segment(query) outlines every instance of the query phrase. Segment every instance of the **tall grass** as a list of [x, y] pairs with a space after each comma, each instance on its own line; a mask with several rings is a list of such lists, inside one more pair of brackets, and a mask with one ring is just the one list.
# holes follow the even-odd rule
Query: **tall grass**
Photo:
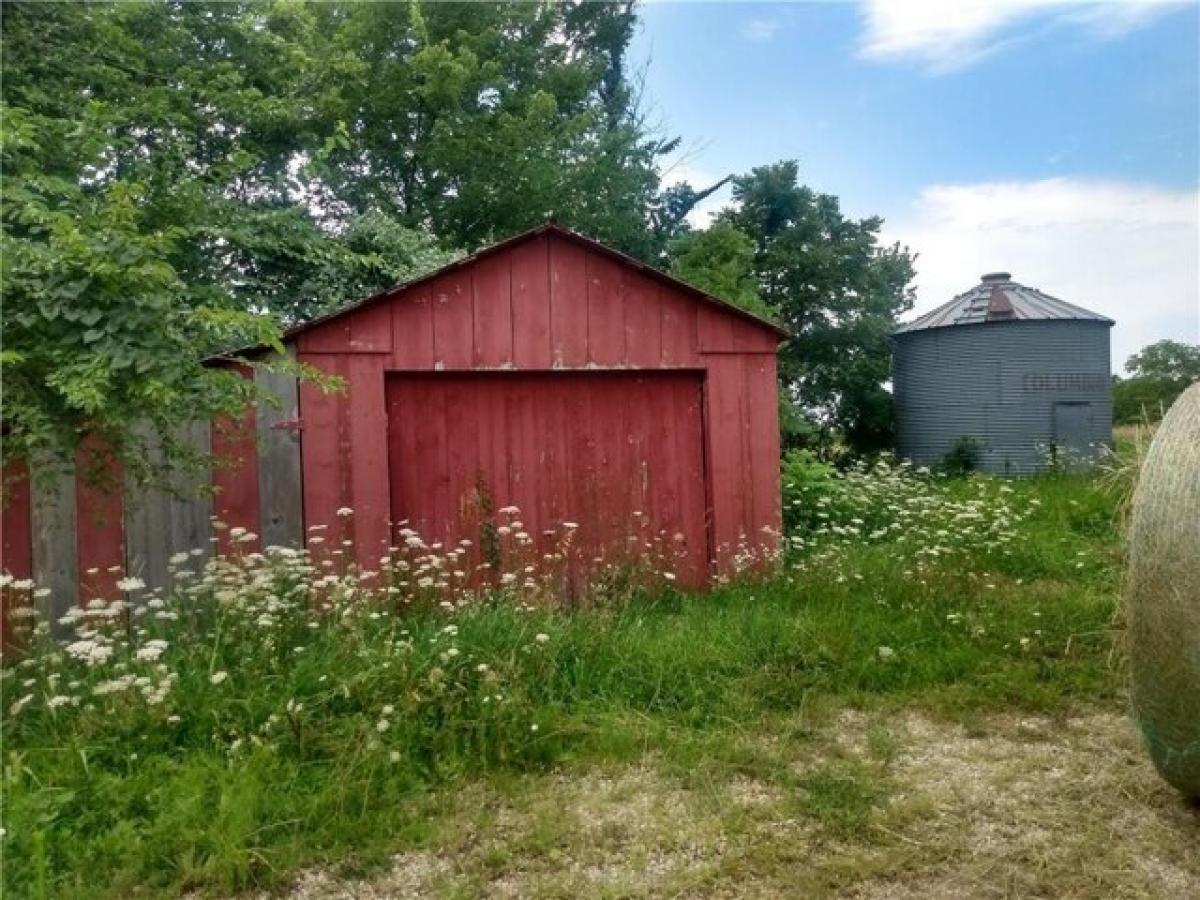
[[790, 549], [771, 571], [741, 577], [701, 597], [676, 591], [661, 559], [634, 576], [607, 580], [584, 608], [561, 612], [552, 602], [555, 559], [526, 563], [485, 590], [458, 576], [449, 552], [410, 535], [376, 573], [360, 573], [342, 559], [283, 550], [219, 558], [198, 570], [190, 557], [176, 559], [179, 588], [169, 595], [131, 596], [74, 614], [68, 640], [53, 640], [42, 623], [28, 657], [8, 663], [4, 678], [4, 883], [10, 896], [117, 896], [136, 889], [169, 893], [191, 886], [229, 890], [276, 883], [302, 863], [350, 854], [367, 858], [403, 840], [419, 841], [448, 784], [505, 771], [529, 771], [579, 760], [633, 757], [654, 745], [666, 754], [687, 752], [687, 735], [715, 735], [828, 703], [920, 705], [945, 716], [1014, 707], [1052, 711], [1111, 700], [1121, 682], [1110, 660], [1117, 558], [1112, 496], [1082, 477], [1061, 475], [1021, 482], [940, 478], [885, 464], [805, 481], [804, 516], [790, 515]]

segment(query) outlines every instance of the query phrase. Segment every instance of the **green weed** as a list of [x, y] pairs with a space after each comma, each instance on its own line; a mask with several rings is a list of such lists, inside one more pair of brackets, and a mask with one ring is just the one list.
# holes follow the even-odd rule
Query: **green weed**
[[[966, 721], [987, 711], [1022, 710], [1057, 713], [1115, 700], [1123, 678], [1111, 652], [1119, 560], [1114, 497], [1086, 478], [1066, 474], [1015, 482], [930, 476], [886, 466], [810, 479], [817, 511], [791, 535], [797, 539], [774, 573], [737, 579], [704, 596], [683, 596], [662, 579], [568, 612], [531, 600], [514, 584], [499, 602], [446, 603], [442, 593], [417, 603], [433, 565], [413, 560], [409, 571], [414, 603], [397, 603], [398, 565], [369, 587], [352, 568], [334, 575], [307, 555], [272, 551], [256, 559], [219, 560], [185, 578], [180, 592], [78, 613], [70, 648], [41, 635], [30, 656], [6, 665], [4, 681], [4, 886], [10, 896], [73, 897], [169, 894], [192, 888], [229, 891], [280, 884], [300, 865], [335, 859], [369, 867], [396, 846], [431, 842], [451, 787], [550, 769], [637, 759], [652, 754], [686, 778], [782, 766], [741, 738], [784, 722], [802, 739], [805, 724], [846, 706], [916, 708]], [[836, 836], [862, 834], [888, 799], [889, 734], [869, 735], [870, 765], [841, 759], [798, 774], [793, 781], [796, 810]]]

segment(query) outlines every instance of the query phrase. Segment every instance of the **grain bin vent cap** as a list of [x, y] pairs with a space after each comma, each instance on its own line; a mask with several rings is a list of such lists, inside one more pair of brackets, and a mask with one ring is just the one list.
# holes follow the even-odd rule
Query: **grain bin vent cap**
[[979, 284], [948, 302], [910, 322], [896, 327], [894, 334], [901, 334], [943, 327], [1020, 320], [1083, 320], [1114, 324], [1113, 320], [1014, 281], [1009, 272], [995, 272], [982, 275]]

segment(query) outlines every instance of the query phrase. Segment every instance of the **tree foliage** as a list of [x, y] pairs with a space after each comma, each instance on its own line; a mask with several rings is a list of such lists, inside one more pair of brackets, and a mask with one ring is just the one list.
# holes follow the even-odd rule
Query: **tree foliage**
[[671, 247], [671, 274], [711, 294], [745, 309], [766, 316], [773, 316], [773, 310], [760, 299], [754, 271], [755, 245], [749, 236], [728, 222], [717, 222], [707, 229], [688, 232], [674, 241]]
[[863, 446], [883, 439], [888, 419], [886, 334], [894, 314], [908, 307], [911, 260], [905, 251], [877, 247], [878, 219], [847, 220], [833, 198], [799, 186], [795, 162], [763, 167], [735, 180], [734, 205], [713, 228], [690, 235], [685, 216], [720, 185], [660, 187], [659, 161], [678, 147], [646, 126], [626, 55], [635, 25], [634, 3], [213, 3], [143, 0], [108, 4], [7, 3], [3, 7], [3, 352], [5, 454], [71, 454], [86, 433], [102, 436], [138, 476], [147, 422], [172, 459], [174, 429], [184, 421], [235, 412], [254, 395], [246, 379], [202, 363], [206, 356], [233, 346], [277, 345], [281, 327], [403, 281], [488, 242], [552, 218], [655, 263], [672, 246], [676, 274], [741, 305], [770, 312], [797, 335], [783, 353], [782, 380], [789, 402]]
[[335, 198], [360, 212], [376, 207], [412, 227], [426, 227], [451, 246], [470, 248], [554, 218], [637, 256], [648, 259], [661, 249], [661, 240], [647, 228], [648, 210], [655, 205], [658, 191], [657, 159], [677, 144], [650, 136], [638, 110], [625, 55], [636, 21], [632, 2], [613, 3], [471, 3], [315, 5], [305, 8], [314, 33], [323, 35], [319, 56], [328, 62], [328, 114], [347, 125], [345, 143], [330, 157], [329, 187]]
[[1179, 342], [1167, 339], [1159, 341], [1144, 348], [1130, 357], [1125, 365], [1125, 369], [1132, 377], [1153, 379], [1171, 383], [1181, 390], [1200, 379], [1200, 345]]
[[800, 185], [798, 163], [786, 161], [757, 168], [733, 180], [733, 205], [723, 210], [709, 232], [679, 240], [675, 260], [676, 273], [732, 301], [755, 307], [748, 297], [764, 304], [793, 335], [780, 352], [780, 377], [785, 397], [827, 432], [836, 428], [855, 449], [870, 450], [887, 446], [891, 439], [891, 398], [883, 386], [890, 376], [890, 333], [897, 316], [912, 307], [913, 256], [901, 246], [881, 247], [878, 242], [880, 218], [851, 219], [842, 214], [837, 198]]
[[1113, 414], [1116, 424], [1129, 424], [1159, 420], [1174, 401], [1188, 386], [1200, 380], [1200, 345], [1161, 339], [1129, 357], [1124, 366], [1130, 377], [1116, 379], [1113, 389]]
[[345, 303], [442, 264], [457, 253], [553, 216], [647, 259], [659, 253], [671, 229], [648, 227], [659, 202], [656, 159], [674, 145], [651, 137], [640, 116], [624, 56], [635, 23], [631, 4], [362, 4], [133, 2], [117, 4], [7, 3], [3, 7], [5, 453], [70, 453], [85, 433], [100, 433], [133, 469], [143, 457], [137, 422], [149, 422], [167, 443], [176, 424], [241, 408], [252, 389], [241, 379], [202, 364], [204, 356], [229, 347], [277, 341], [280, 326]]
[[[223, 283], [222, 272], [238, 254], [235, 209], [254, 209], [230, 194], [250, 176], [256, 151], [223, 139], [208, 110], [217, 102], [235, 108], [233, 97], [246, 94], [216, 74], [209, 89], [174, 82], [163, 74], [164, 66], [182, 65], [184, 47], [168, 63], [162, 59], [172, 41], [161, 8], [92, 10], [78, 5], [7, 5], [4, 10], [4, 174], [3, 221], [5, 457], [43, 451], [66, 455], [89, 433], [104, 439], [134, 474], [144, 473], [136, 422], [153, 424], [172, 450], [173, 427], [186, 419], [236, 410], [249, 398], [249, 386], [232, 372], [204, 368], [201, 357], [232, 342], [275, 342], [274, 323], [237, 299], [234, 287]], [[192, 89], [211, 91], [211, 104], [185, 95]], [[242, 103], [241, 116], [250, 121], [258, 114], [254, 103]]]

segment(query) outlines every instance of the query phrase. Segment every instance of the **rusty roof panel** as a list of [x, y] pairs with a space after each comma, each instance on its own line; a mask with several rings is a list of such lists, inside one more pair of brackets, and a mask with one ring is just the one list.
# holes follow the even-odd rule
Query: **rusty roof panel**
[[1002, 321], [1025, 320], [1088, 320], [1113, 324], [1111, 319], [1013, 281], [1008, 273], [999, 272], [984, 275], [979, 284], [942, 305], [910, 322], [898, 326], [893, 333], [900, 334], [935, 328]]

